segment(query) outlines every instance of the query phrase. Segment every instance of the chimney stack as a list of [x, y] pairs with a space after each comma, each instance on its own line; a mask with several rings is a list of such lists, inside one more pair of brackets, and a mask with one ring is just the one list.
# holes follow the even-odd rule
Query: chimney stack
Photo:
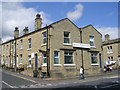
[[105, 36], [105, 41], [109, 41], [110, 40], [110, 36], [111, 35], [107, 34]]
[[19, 36], [19, 32], [18, 27], [15, 27], [14, 34], [14, 38], [18, 38]]
[[29, 31], [28, 27], [25, 27], [23, 30], [23, 35], [25, 35], [29, 33]]
[[35, 30], [39, 30], [42, 26], [42, 19], [40, 14], [37, 14], [35, 20]]

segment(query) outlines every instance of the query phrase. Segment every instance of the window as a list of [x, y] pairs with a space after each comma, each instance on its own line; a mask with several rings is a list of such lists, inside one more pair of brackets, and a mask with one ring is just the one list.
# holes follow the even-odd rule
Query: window
[[112, 53], [112, 46], [110, 46], [110, 53]]
[[64, 43], [70, 44], [70, 32], [64, 32]]
[[42, 33], [43, 37], [43, 44], [47, 43], [47, 36], [46, 32], [44, 32]]
[[91, 53], [91, 64], [97, 64], [98, 60], [97, 62], [97, 53]]
[[110, 60], [110, 57], [108, 57], [108, 60]]
[[54, 51], [54, 64], [59, 64], [59, 51]]
[[28, 39], [28, 45], [30, 49], [31, 47], [31, 39], [32, 38]]
[[109, 45], [107, 48], [107, 52], [109, 53]]
[[43, 53], [43, 62], [42, 60], [43, 65], [47, 65], [47, 60], [46, 53]]
[[21, 38], [20, 43], [20, 49], [22, 49], [22, 42], [23, 42]]
[[73, 64], [73, 52], [69, 51], [65, 51], [64, 54], [64, 61], [65, 59], [64, 64]]
[[22, 54], [20, 54], [20, 63], [22, 63]]
[[112, 53], [112, 46], [107, 46], [107, 53]]
[[111, 56], [111, 61], [113, 61], [113, 56]]
[[95, 46], [94, 43], [94, 36], [90, 36], [90, 46]]
[[31, 65], [31, 55], [28, 55], [28, 65]]

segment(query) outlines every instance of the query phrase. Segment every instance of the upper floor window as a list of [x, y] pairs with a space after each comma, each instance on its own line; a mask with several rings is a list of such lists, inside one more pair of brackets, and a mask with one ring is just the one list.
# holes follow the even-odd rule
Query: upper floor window
[[70, 44], [71, 43], [70, 40], [70, 32], [64, 32], [64, 43], [67, 44], [65, 43]]
[[90, 41], [90, 46], [95, 46], [94, 41], [94, 36], [91, 36], [89, 37]]
[[54, 64], [59, 64], [59, 51], [54, 51]]
[[112, 53], [112, 46], [108, 46], [107, 49], [107, 53]]
[[6, 47], [6, 51], [9, 52], [8, 45]]
[[97, 64], [98, 62], [97, 57], [97, 53], [91, 53], [91, 64]]
[[73, 52], [71, 51], [65, 51], [64, 54], [64, 64], [73, 64]]
[[47, 33], [45, 32], [42, 33], [43, 39], [43, 44], [47, 43]]
[[20, 43], [20, 49], [22, 49], [22, 45], [23, 41], [21, 38]]
[[31, 48], [31, 38], [29, 38], [28, 41], [28, 47]]

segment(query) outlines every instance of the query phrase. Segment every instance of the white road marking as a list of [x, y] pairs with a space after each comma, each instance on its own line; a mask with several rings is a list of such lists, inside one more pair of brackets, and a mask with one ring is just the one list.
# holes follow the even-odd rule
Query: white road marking
[[117, 85], [119, 84], [115, 84], [111, 85], [102, 87], [100, 88], [105, 88], [112, 87]]
[[1, 82], [3, 83], [11, 88], [15, 88], [14, 87], [4, 81]]
[[19, 76], [12, 74], [5, 72], [6, 73], [13, 76], [20, 78], [25, 80], [30, 81], [34, 83], [38, 83], [36, 81], [29, 79]]

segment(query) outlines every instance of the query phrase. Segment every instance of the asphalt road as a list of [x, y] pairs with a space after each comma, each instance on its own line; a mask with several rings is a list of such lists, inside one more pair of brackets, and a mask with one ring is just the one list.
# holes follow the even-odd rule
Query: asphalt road
[[69, 89], [70, 89], [74, 90], [72, 89], [83, 88], [91, 88], [97, 90], [95, 89], [100, 90], [101, 90], [105, 88], [116, 88], [115, 90], [118, 88], [120, 88], [120, 83], [119, 85], [120, 76], [119, 78], [113, 75], [114, 76], [96, 77], [88, 78], [84, 80], [73, 79], [72, 81], [72, 79], [66, 80], [49, 81], [41, 80], [44, 82], [35, 82], [22, 78], [19, 77], [19, 74], [18, 76], [14, 76], [14, 74], [12, 75], [7, 72], [6, 74], [6, 72], [2, 72], [2, 86], [3, 90], [5, 88], [30, 88], [28, 89], [33, 88], [45, 88], [49, 90], [57, 90], [55, 89], [59, 90], [59, 89], [61, 90], [66, 89], [64, 90]]
[[31, 82], [29, 81], [15, 76], [8, 74], [4, 72], [2, 72], [2, 88], [18, 88], [23, 85], [28, 85], [35, 84], [37, 83]]

